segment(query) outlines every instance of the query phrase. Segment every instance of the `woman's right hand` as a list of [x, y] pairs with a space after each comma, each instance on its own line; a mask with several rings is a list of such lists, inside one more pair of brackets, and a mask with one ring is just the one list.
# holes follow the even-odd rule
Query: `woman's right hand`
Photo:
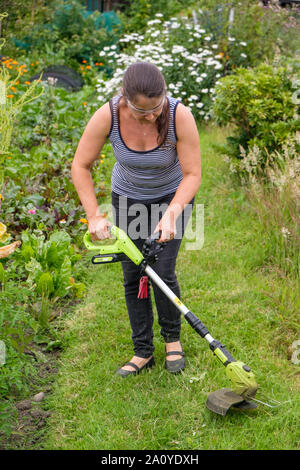
[[92, 241], [99, 240], [101, 240], [109, 238], [111, 238], [110, 232], [108, 229], [109, 226], [112, 226], [111, 222], [107, 219], [101, 216], [95, 216], [88, 219], [88, 229], [90, 233]]

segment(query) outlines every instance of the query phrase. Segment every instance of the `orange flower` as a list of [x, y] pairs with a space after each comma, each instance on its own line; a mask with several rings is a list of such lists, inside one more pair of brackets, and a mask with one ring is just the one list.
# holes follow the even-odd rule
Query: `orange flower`
[[86, 219], [82, 218], [81, 217], [80, 222], [84, 224], [88, 224], [88, 221]]
[[88, 104], [85, 102], [83, 102], [83, 106], [86, 106]]
[[20, 83], [19, 79], [18, 81], [15, 82], [16, 85], [19, 85]]
[[88, 65], [87, 64], [86, 69], [91, 69], [91, 67], [92, 66]]
[[32, 83], [29, 81], [25, 81], [25, 82], [26, 85], [30, 85]]
[[87, 60], [83, 60], [82, 63], [87, 63]]
[[10, 94], [6, 96], [9, 98], [13, 98], [15, 96], [11, 94]]
[[16, 92], [16, 88], [13, 86], [10, 87], [13, 92]]

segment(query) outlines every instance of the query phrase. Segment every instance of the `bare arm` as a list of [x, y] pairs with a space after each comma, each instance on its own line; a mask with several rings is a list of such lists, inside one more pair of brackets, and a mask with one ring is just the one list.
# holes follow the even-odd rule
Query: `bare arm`
[[89, 224], [89, 230], [93, 238], [96, 239], [96, 226], [101, 218], [99, 211], [92, 178], [90, 171], [94, 162], [97, 160], [105, 142], [111, 126], [111, 115], [109, 107], [109, 103], [107, 103], [97, 110], [88, 123], [78, 145], [73, 161], [71, 171], [72, 179], [77, 192], [86, 214]]
[[189, 110], [184, 105], [179, 104], [177, 108], [176, 117], [176, 130], [178, 139], [177, 144], [177, 151], [178, 157], [181, 167], [183, 178], [167, 210], [161, 220], [157, 229], [163, 231], [160, 241], [171, 238], [176, 234], [175, 229], [176, 220], [184, 209], [185, 205], [191, 201], [199, 189], [201, 182], [201, 162], [200, 143], [198, 131], [194, 118]]

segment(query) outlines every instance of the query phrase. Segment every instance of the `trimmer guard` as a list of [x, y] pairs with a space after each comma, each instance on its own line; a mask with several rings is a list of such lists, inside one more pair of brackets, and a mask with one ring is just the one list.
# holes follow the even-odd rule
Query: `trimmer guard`
[[206, 406], [209, 410], [222, 416], [225, 416], [229, 409], [234, 406], [239, 409], [253, 409], [258, 406], [253, 402], [244, 400], [244, 398], [238, 395], [228, 388], [223, 388], [209, 394], [206, 402]]

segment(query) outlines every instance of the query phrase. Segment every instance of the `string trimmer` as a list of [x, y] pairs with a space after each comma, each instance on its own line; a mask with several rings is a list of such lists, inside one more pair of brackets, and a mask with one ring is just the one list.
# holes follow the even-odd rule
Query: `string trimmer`
[[206, 405], [210, 410], [224, 416], [232, 406], [241, 409], [255, 408], [257, 405], [253, 402], [258, 388], [254, 375], [249, 366], [242, 362], [235, 359], [221, 342], [213, 338], [206, 327], [197, 316], [188, 309], [151, 267], [150, 264], [156, 261], [159, 253], [167, 243], [158, 243], [159, 233], [154, 234], [147, 239], [144, 244], [141, 252], [123, 230], [113, 225], [108, 228], [116, 240], [113, 245], [105, 245], [98, 242], [94, 243], [91, 239], [90, 233], [86, 232], [84, 239], [84, 244], [88, 250], [96, 251], [100, 252], [92, 257], [92, 263], [97, 264], [111, 263], [121, 261], [129, 258], [132, 262], [141, 267], [141, 272], [146, 274], [165, 294], [169, 299], [180, 311], [186, 320], [199, 335], [207, 341], [212, 352], [225, 367], [226, 374], [231, 382], [231, 389], [227, 388], [221, 389], [209, 394], [207, 398]]

